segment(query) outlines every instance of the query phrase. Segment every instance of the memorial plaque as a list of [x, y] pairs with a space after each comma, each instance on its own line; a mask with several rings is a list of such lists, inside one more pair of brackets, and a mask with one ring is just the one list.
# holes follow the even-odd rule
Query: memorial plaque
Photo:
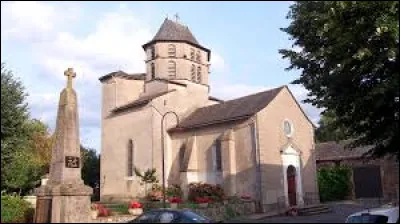
[[66, 156], [65, 159], [65, 163], [67, 168], [79, 168], [80, 164], [79, 157], [71, 156]]

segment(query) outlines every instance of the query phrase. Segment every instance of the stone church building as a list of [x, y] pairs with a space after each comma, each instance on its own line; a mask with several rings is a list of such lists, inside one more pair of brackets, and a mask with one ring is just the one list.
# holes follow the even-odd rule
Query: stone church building
[[227, 195], [249, 194], [256, 199], [260, 199], [263, 205], [272, 205], [278, 203], [279, 198], [284, 198], [286, 204], [303, 204], [306, 194], [317, 194], [316, 169], [314, 150], [314, 127], [286, 85], [225, 102], [210, 95], [209, 77], [211, 51], [200, 44], [185, 25], [166, 19], [152, 40], [144, 44], [146, 73], [128, 74], [122, 71], [113, 72], [100, 78], [102, 85], [102, 118], [101, 181], [100, 186], [101, 200], [124, 199], [143, 195], [143, 187], [133, 171], [134, 166], [143, 171], [149, 168], [156, 168], [159, 181], [161, 180], [163, 158], [161, 149], [164, 143], [165, 180], [167, 185], [179, 184], [184, 190], [190, 182], [204, 182], [222, 185]]

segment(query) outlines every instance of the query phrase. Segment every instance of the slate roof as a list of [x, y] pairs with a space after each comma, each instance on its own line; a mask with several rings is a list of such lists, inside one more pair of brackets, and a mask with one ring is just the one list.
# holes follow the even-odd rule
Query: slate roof
[[344, 146], [350, 142], [350, 140], [347, 140], [338, 142], [333, 141], [316, 144], [315, 151], [316, 149], [316, 160], [319, 161], [331, 161], [335, 160], [352, 159], [356, 159], [360, 158], [372, 148], [372, 146], [359, 147], [352, 149], [345, 149], [345, 147]]
[[146, 73], [139, 73], [129, 74], [123, 71], [114, 71], [116, 72], [112, 72], [99, 78], [100, 81], [102, 82], [112, 77], [121, 77], [127, 79], [141, 80], [145, 80]]
[[203, 126], [231, 121], [239, 120], [243, 119], [248, 118], [268, 105], [275, 97], [285, 86], [280, 87], [232, 100], [221, 102], [221, 103], [200, 108], [196, 110], [186, 118], [175, 128], [170, 130], [190, 129]]
[[150, 44], [159, 41], [172, 41], [185, 42], [196, 46], [205, 50], [209, 51], [209, 49], [207, 49], [200, 45], [199, 43], [187, 26], [178, 23], [173, 21], [166, 18], [158, 31], [151, 41], [143, 45], [143, 48], [145, 48]]
[[127, 109], [146, 104], [152, 100], [158, 97], [177, 90], [173, 89], [171, 90], [165, 91], [158, 93], [141, 97], [140, 98], [133, 101], [124, 105], [115, 108], [111, 111], [114, 113], [120, 112]]

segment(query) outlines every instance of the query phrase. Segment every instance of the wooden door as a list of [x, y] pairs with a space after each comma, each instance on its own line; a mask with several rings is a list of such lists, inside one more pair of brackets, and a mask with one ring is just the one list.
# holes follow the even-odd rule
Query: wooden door
[[297, 204], [296, 191], [296, 170], [294, 166], [290, 165], [287, 170], [287, 175], [288, 193], [289, 205], [292, 206]]

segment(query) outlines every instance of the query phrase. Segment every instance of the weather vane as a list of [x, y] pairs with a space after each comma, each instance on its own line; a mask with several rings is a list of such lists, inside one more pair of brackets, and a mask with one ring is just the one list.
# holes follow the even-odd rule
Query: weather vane
[[179, 16], [177, 12], [174, 16], [176, 21], [177, 23], [179, 19]]

